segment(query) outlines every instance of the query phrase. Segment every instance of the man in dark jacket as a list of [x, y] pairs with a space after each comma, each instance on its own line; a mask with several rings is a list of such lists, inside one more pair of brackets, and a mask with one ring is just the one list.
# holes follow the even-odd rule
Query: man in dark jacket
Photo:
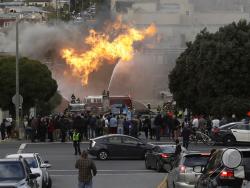
[[182, 150], [181, 145], [178, 139], [176, 139], [175, 143], [176, 141], [176, 146], [174, 156], [175, 160], [174, 164], [175, 162], [175, 166], [176, 166], [180, 158], [180, 157]]
[[182, 132], [183, 142], [183, 148], [184, 146], [187, 150], [188, 149], [189, 143], [189, 139], [191, 132], [190, 127], [189, 129], [188, 125], [184, 124], [184, 127]]
[[39, 120], [37, 118], [33, 117], [31, 121], [31, 142], [35, 142], [35, 140], [37, 137], [37, 131], [39, 124]]
[[3, 119], [3, 121], [0, 126], [1, 138], [3, 141], [5, 139], [6, 133], [6, 126], [5, 125], [6, 119]]
[[151, 130], [151, 121], [147, 115], [143, 123], [143, 131], [144, 129], [146, 139], [148, 139], [148, 132], [150, 128]]
[[65, 142], [66, 138], [67, 130], [69, 127], [69, 120], [64, 116], [63, 115], [59, 122], [60, 123], [61, 133], [61, 142]]
[[75, 168], [77, 168], [79, 173], [78, 178], [78, 188], [92, 188], [92, 173], [95, 176], [97, 173], [97, 171], [95, 163], [90, 159], [88, 159], [88, 155], [86, 151], [83, 151], [81, 155], [81, 158], [76, 161]]
[[79, 115], [78, 115], [74, 118], [73, 123], [73, 129], [76, 129], [79, 133], [82, 125], [82, 123], [81, 116]]
[[156, 116], [154, 121], [155, 127], [156, 140], [159, 141], [160, 139], [160, 129], [162, 125], [163, 121], [162, 122], [162, 117], [160, 113], [159, 112], [157, 116]]

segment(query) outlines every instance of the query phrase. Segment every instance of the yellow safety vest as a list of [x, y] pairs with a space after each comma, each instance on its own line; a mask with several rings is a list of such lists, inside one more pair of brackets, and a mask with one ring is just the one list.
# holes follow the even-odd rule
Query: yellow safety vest
[[80, 139], [80, 134], [78, 133], [73, 133], [73, 141], [79, 141]]

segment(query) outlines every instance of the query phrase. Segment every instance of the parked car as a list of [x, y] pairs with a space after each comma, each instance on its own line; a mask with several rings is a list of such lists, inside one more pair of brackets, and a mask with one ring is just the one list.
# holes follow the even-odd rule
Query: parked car
[[209, 153], [192, 153], [186, 154], [188, 153], [182, 153], [180, 157], [176, 162], [174, 168], [169, 172], [168, 177], [168, 188], [194, 188], [196, 183], [198, 179], [201, 174], [201, 172], [197, 173], [193, 171], [193, 167], [200, 165], [200, 166], [205, 165], [206, 165], [210, 155]]
[[[194, 167], [194, 171], [199, 172], [202, 172], [202, 174], [198, 180], [195, 187], [198, 188], [215, 188], [219, 187], [224, 188], [242, 188], [243, 182], [248, 182], [250, 179], [250, 149], [236, 149], [242, 154], [238, 154], [241, 156], [233, 156], [233, 154], [230, 154], [230, 158], [235, 162], [235, 161], [240, 160], [238, 166], [229, 168], [228, 165], [223, 162], [223, 158], [224, 152], [228, 149], [217, 149], [211, 156], [206, 166], [204, 167], [198, 168], [199, 170], [197, 171], [197, 167]], [[232, 164], [229, 160], [230, 165]], [[232, 150], [234, 149], [229, 149]]]
[[110, 134], [112, 135], [107, 135], [99, 137], [92, 139], [90, 139], [90, 144], [88, 149], [88, 153], [102, 160], [103, 160], [114, 158], [137, 158], [144, 159], [146, 152], [152, 148], [153, 146], [152, 144], [148, 144], [145, 142], [139, 139], [130, 136], [118, 134]]
[[[163, 170], [167, 171], [167, 172], [171, 170], [173, 166], [174, 156], [176, 145], [157, 145], [155, 146], [145, 154], [145, 166], [147, 169], [151, 169], [151, 168], [155, 169], [159, 172]], [[182, 152], [187, 152], [187, 151], [183, 146], [182, 148]]]
[[33, 173], [37, 173], [41, 175], [38, 178], [37, 176], [37, 180], [39, 187], [40, 188], [51, 188], [52, 186], [52, 181], [50, 176], [49, 175], [48, 168], [52, 167], [51, 166], [48, 162], [49, 161], [43, 161], [43, 160], [39, 153], [23, 153], [19, 154], [15, 154], [7, 155], [6, 158], [12, 159], [19, 158], [20, 156], [24, 158], [27, 162], [32, 172]]
[[220, 127], [216, 127], [212, 128], [211, 135], [212, 139], [217, 142], [222, 142], [227, 145], [232, 145], [236, 143], [237, 142], [249, 142], [250, 144], [250, 125], [243, 122], [234, 122], [232, 123], [226, 124]]
[[3, 188], [38, 188], [39, 186], [36, 180], [36, 178], [40, 176], [38, 173], [32, 173], [30, 169], [26, 160], [21, 157], [20, 158], [14, 159], [0, 159], [0, 187]]

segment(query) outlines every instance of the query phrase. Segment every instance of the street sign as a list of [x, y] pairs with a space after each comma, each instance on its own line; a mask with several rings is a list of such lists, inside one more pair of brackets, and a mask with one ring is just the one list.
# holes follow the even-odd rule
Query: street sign
[[[17, 98], [18, 100], [16, 93], [12, 98], [13, 105], [14, 103], [16, 106], [17, 102]], [[23, 101], [23, 97], [19, 94], [19, 105], [22, 105]]]

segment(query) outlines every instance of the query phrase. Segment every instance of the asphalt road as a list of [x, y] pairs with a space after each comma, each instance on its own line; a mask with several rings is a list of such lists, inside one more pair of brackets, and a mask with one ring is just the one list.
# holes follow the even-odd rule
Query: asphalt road
[[[166, 175], [166, 173], [158, 173], [152, 170], [146, 170], [144, 164], [144, 160], [116, 160], [100, 161], [93, 158], [96, 164], [98, 171], [97, 177], [94, 177], [94, 188], [102, 188], [106, 187], [111, 188], [156, 188], [164, 178]], [[6, 154], [15, 153], [19, 150], [21, 143], [24, 148], [23, 152], [36, 152], [40, 153], [44, 160], [48, 160], [53, 166], [50, 170], [50, 173], [52, 177], [53, 184], [52, 188], [72, 188], [77, 187], [77, 172], [74, 166], [75, 162], [79, 156], [73, 155], [73, 148], [71, 143], [32, 143], [22, 144], [22, 142], [2, 142], [0, 145], [0, 157], [3, 158]], [[215, 146], [209, 147], [202, 144], [196, 145], [190, 145], [189, 150], [197, 151], [208, 152], [213, 148], [224, 147], [222, 146]], [[88, 145], [87, 143], [81, 143], [81, 149], [87, 149]], [[250, 147], [248, 146], [242, 146], [245, 147]]]

